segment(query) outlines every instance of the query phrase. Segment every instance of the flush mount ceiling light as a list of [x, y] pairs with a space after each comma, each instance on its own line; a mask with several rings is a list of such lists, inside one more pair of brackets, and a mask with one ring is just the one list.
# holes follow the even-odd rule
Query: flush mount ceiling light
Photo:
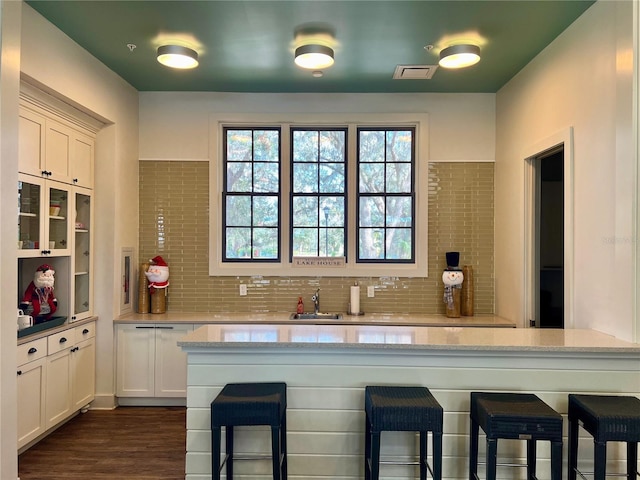
[[320, 70], [332, 66], [334, 62], [334, 50], [328, 46], [317, 44], [306, 44], [295, 49], [295, 64], [306, 69]]
[[439, 65], [445, 68], [451, 68], [451, 69], [468, 67], [477, 63], [480, 61], [480, 49], [478, 46], [469, 44], [463, 44], [459, 45], [454, 45], [443, 49], [440, 53]]
[[172, 68], [183, 69], [188, 69], [198, 67], [198, 56], [197, 52], [187, 47], [176, 45], [165, 45], [159, 47], [157, 51], [157, 59], [159, 63]]

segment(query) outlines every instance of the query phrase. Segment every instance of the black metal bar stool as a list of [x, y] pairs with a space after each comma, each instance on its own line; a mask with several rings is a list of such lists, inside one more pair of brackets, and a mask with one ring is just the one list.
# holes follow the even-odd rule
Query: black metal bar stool
[[[273, 480], [287, 480], [286, 415], [286, 383], [233, 383], [225, 386], [211, 404], [212, 464], [212, 480], [219, 480], [221, 467], [226, 463], [226, 479], [233, 479], [233, 460], [248, 460], [264, 458], [266, 455], [254, 455], [234, 456], [234, 426], [246, 426], [269, 425], [271, 429]], [[221, 429], [225, 426], [226, 454], [221, 466]]]
[[527, 440], [527, 478], [531, 480], [536, 478], [536, 441], [548, 439], [551, 443], [551, 480], [562, 480], [562, 416], [533, 394], [509, 393], [493, 393], [471, 392], [470, 415], [471, 419], [469, 476], [470, 480], [477, 479], [479, 427], [485, 432], [487, 445], [486, 458], [486, 480], [495, 480], [497, 465], [519, 467], [525, 464], [497, 464], [497, 442], [498, 438]]
[[570, 394], [568, 398], [569, 444], [569, 453], [568, 476], [569, 480], [576, 480], [577, 473], [584, 479], [584, 474], [577, 469], [578, 453], [578, 434], [580, 425], [593, 437], [594, 445], [594, 480], [604, 480], [606, 473], [606, 443], [610, 441], [627, 442], [627, 474], [609, 474], [613, 476], [626, 476], [628, 480], [635, 480], [638, 474], [637, 465], [637, 447], [640, 440], [640, 398], [625, 396], [591, 395]]
[[[440, 480], [442, 476], [442, 453], [443, 409], [427, 388], [423, 387], [395, 386], [366, 386], [365, 391], [365, 407], [366, 425], [365, 448], [365, 480], [379, 480], [379, 464], [392, 464], [413, 465], [420, 464], [420, 480], [426, 480], [427, 470], [431, 473], [434, 480]], [[380, 440], [382, 431], [419, 431], [420, 441], [419, 462], [389, 461], [380, 461]], [[427, 433], [432, 431], [433, 441], [432, 469], [428, 463], [427, 454]]]

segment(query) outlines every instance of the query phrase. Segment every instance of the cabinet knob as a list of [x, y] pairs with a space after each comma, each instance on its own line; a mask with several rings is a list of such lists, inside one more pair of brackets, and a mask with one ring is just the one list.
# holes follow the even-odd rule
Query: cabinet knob
[[17, 373], [18, 376], [22, 375], [22, 371], [20, 370], [18, 370]]
[[89, 330], [85, 328], [82, 333], [84, 334], [88, 334], [89, 332]]
[[60, 338], [59, 343], [62, 344], [67, 342], [67, 339], [65, 337], [61, 337], [63, 338]]
[[78, 179], [76, 178], [74, 178], [73, 181], [73, 183], [78, 183]]
[[35, 347], [31, 347], [28, 351], [28, 354], [33, 354], [37, 352], [37, 349]]

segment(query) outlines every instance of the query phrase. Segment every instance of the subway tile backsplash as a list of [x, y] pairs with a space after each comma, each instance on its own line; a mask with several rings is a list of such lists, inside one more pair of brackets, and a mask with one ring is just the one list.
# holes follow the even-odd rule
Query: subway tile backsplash
[[[168, 292], [167, 309], [171, 311], [200, 312], [240, 312], [295, 311], [298, 296], [303, 295], [307, 311], [311, 309], [311, 296], [317, 287], [321, 289], [322, 310], [346, 312], [350, 286], [357, 280], [362, 287], [361, 308], [364, 312], [441, 314], [445, 313], [441, 275], [446, 266], [445, 251], [460, 251], [460, 265], [472, 265], [474, 272], [474, 309], [476, 314], [494, 314], [494, 196], [494, 164], [473, 162], [429, 163], [428, 250], [429, 278], [383, 277], [281, 277], [268, 276], [212, 277], [208, 275], [208, 241], [209, 163], [194, 161], [140, 161], [140, 261], [161, 255], [170, 267], [170, 286]], [[249, 295], [240, 298], [238, 291], [238, 283], [247, 283]], [[375, 298], [367, 298], [366, 289], [370, 285], [375, 286]]]

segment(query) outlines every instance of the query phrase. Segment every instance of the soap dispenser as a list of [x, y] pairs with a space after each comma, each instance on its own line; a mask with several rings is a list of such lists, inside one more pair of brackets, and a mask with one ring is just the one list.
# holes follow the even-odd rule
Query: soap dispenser
[[302, 297], [300, 297], [298, 298], [297, 309], [297, 313], [300, 314], [304, 313], [304, 306]]

